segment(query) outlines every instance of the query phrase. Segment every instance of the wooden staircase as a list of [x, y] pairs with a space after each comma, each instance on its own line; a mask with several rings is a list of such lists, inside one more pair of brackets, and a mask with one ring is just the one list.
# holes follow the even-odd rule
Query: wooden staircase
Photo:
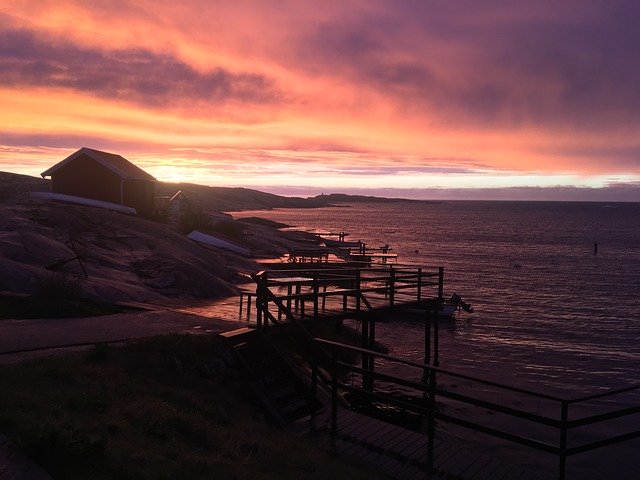
[[290, 354], [280, 347], [261, 330], [239, 329], [238, 331], [228, 332], [224, 335], [236, 359], [249, 377], [249, 383], [254, 392], [272, 418], [281, 428], [299, 430], [295, 424], [321, 412], [326, 409], [319, 400], [312, 394], [311, 387], [304, 379], [306, 375], [298, 373], [298, 369], [292, 360]]

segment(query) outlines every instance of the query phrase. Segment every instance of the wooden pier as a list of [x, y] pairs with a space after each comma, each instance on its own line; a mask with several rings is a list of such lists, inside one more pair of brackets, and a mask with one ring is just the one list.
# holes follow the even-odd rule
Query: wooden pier
[[405, 480], [434, 480], [452, 478], [467, 480], [542, 480], [548, 478], [544, 474], [505, 462], [491, 456], [480, 454], [460, 445], [452, 438], [435, 438], [433, 451], [434, 455], [434, 465], [432, 470], [428, 471], [428, 441], [426, 435], [350, 410], [338, 408], [338, 421], [339, 429], [335, 436], [329, 438], [330, 448], [337, 454], [381, 471], [393, 478]]
[[[581, 404], [576, 410], [582, 412], [586, 402], [640, 389], [638, 385], [575, 399], [566, 399], [445, 370], [439, 367], [438, 312], [443, 300], [443, 268], [398, 267], [388, 265], [375, 268], [325, 268], [264, 271], [253, 276], [256, 286], [253, 309], [246, 312], [267, 343], [280, 334], [291, 337], [289, 344], [295, 346], [296, 363], [302, 362], [310, 377], [306, 383], [295, 388], [294, 405], [282, 403], [294, 411], [314, 410], [310, 418], [297, 418], [296, 425], [319, 428], [328, 427], [331, 448], [336, 452], [383, 471], [395, 478], [451, 478], [477, 480], [498, 478], [506, 480], [567, 479], [566, 462], [570, 456], [640, 437], [640, 431], [630, 423], [630, 431], [599, 439], [590, 433], [585, 442], [574, 446], [569, 445], [569, 432], [611, 420], [625, 419], [640, 413], [640, 405], [594, 414], [580, 418], [570, 415], [570, 406]], [[453, 440], [442, 437], [436, 428], [436, 421], [476, 432], [557, 457], [557, 471], [534, 472], [461, 447]], [[375, 350], [376, 322], [406, 307], [422, 310], [423, 316], [416, 321], [424, 322], [424, 363], [390, 356]], [[359, 320], [361, 327], [361, 347], [313, 337], [309, 330], [315, 322], [332, 321], [338, 324], [347, 319]], [[557, 410], [555, 417], [521, 409], [516, 401], [499, 403], [512, 394], [523, 395], [552, 403]], [[524, 430], [508, 431], [486, 422], [498, 415], [510, 417], [507, 423], [530, 422], [531, 434]], [[466, 394], [444, 386], [441, 377], [478, 385], [477, 391], [491, 395]], [[409, 377], [403, 377], [380, 370], [380, 362], [393, 362], [418, 371]], [[459, 414], [457, 409], [442, 408], [442, 401], [480, 409], [486, 414], [475, 417]], [[391, 411], [400, 412], [400, 418], [418, 418], [420, 422], [416, 431], [398, 425], [399, 419], [388, 417]], [[314, 407], [312, 400], [320, 398], [322, 392], [329, 397], [330, 409]], [[356, 365], [340, 359], [339, 351], [348, 351], [348, 358], [359, 357], [362, 362]], [[259, 358], [282, 356], [282, 351], [274, 349], [258, 353]], [[268, 391], [263, 388], [262, 396], [276, 409], [281, 399], [268, 400]], [[412, 392], [409, 397], [397, 394], [398, 390]], [[542, 438], [534, 438], [541, 428], [545, 432]], [[289, 324], [292, 328], [273, 328]], [[557, 443], [549, 440], [550, 436], [558, 439]]]
[[365, 315], [372, 316], [376, 313], [385, 314], [396, 309], [421, 307], [432, 308], [443, 301], [444, 271], [442, 267], [432, 268], [393, 266], [384, 266], [373, 268], [334, 265], [323, 268], [315, 268], [311, 267], [263, 271], [251, 276], [256, 283], [256, 299], [255, 320], [258, 327], [266, 326], [284, 321], [297, 321], [310, 318], [317, 320], [337, 319]]

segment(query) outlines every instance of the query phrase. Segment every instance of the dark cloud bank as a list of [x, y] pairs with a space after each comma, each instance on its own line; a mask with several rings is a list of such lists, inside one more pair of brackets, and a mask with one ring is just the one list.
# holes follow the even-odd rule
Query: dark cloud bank
[[236, 74], [220, 68], [204, 73], [197, 71], [178, 59], [168, 55], [161, 55], [142, 49], [133, 49], [104, 52], [40, 37], [30, 31], [11, 29], [0, 30], [0, 84], [9, 87], [22, 87], [27, 86], [68, 88], [98, 96], [134, 102], [153, 107], [177, 105], [201, 101], [212, 102], [238, 101], [252, 103], [263, 103], [272, 101], [277, 95], [269, 79], [259, 74], [247, 73]]

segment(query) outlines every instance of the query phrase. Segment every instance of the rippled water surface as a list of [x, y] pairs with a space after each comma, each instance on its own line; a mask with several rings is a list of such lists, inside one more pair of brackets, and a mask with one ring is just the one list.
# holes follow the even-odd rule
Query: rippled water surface
[[[309, 230], [349, 231], [351, 240], [362, 240], [373, 247], [389, 243], [398, 254], [400, 262], [445, 267], [445, 294], [458, 293], [475, 307], [475, 313], [463, 316], [443, 334], [442, 349], [443, 365], [475, 372], [485, 377], [489, 373], [500, 376], [502, 369], [511, 383], [568, 391], [618, 386], [640, 381], [640, 204], [491, 202], [435, 202], [357, 205], [316, 209], [293, 209], [243, 213], [268, 218]], [[409, 322], [379, 325], [378, 337], [390, 346], [393, 354], [418, 358], [422, 351], [422, 328]], [[594, 256], [594, 242], [598, 242], [598, 253]]]

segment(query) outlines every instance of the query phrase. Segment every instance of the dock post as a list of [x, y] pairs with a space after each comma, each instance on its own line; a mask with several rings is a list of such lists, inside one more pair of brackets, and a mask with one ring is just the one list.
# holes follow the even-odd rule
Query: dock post
[[427, 471], [434, 471], [434, 450], [435, 416], [435, 406], [436, 384], [436, 373], [434, 369], [430, 367], [429, 372], [429, 382], [428, 387], [429, 391], [428, 400], [428, 408], [427, 445]]
[[263, 281], [262, 290], [263, 294], [262, 299], [262, 309], [263, 307], [262, 322], [264, 327], [267, 327], [269, 322], [269, 304], [267, 299], [268, 283], [268, 275], [266, 271], [264, 271], [262, 277], [262, 283]]
[[[317, 353], [314, 348], [312, 359], [312, 368], [311, 391], [311, 396], [314, 400], [317, 396], [317, 390], [318, 368], [318, 362]], [[313, 346], [317, 348], [317, 343]]]
[[[365, 390], [369, 390], [369, 382], [368, 380], [369, 376], [367, 372], [369, 368], [369, 357], [368, 353], [363, 352], [361, 356], [361, 366], [363, 370], [362, 377], [362, 388]], [[361, 343], [361, 348], [368, 350], [369, 348], [369, 319], [366, 317], [362, 318]]]
[[337, 365], [337, 360], [336, 351], [335, 347], [332, 347], [331, 370], [331, 411], [331, 435], [335, 438], [337, 431]]
[[567, 435], [568, 409], [568, 402], [565, 400], [561, 400], [561, 414], [560, 437], [559, 469], [558, 478], [560, 480], [565, 480], [566, 472], [566, 457]]
[[300, 284], [296, 284], [295, 292], [296, 298], [295, 296], [294, 304], [295, 312], [297, 313], [299, 308], [300, 302], [299, 296], [301, 291], [301, 289]]
[[[375, 357], [372, 355], [368, 355], [368, 368], [369, 372], [367, 386], [370, 392], [374, 390], [375, 372]], [[372, 317], [370, 321], [369, 328], [369, 344], [368, 349], [373, 351], [375, 343], [375, 318]]]
[[421, 302], [422, 290], [422, 268], [418, 268], [417, 275], [417, 298], [418, 306], [419, 306]]
[[434, 321], [434, 358], [433, 365], [437, 367], [439, 366], [439, 315], [437, 311], [433, 315]]
[[361, 305], [361, 271], [358, 269], [356, 272], [356, 296], [355, 301], [356, 305], [356, 313], [358, 317], [359, 317]]
[[323, 286], [322, 309], [322, 311], [325, 311], [326, 307], [326, 294], [327, 286], [325, 283]]
[[314, 272], [313, 277], [313, 308], [314, 322], [318, 320], [319, 312], [319, 293], [318, 276], [318, 272]]
[[430, 310], [425, 310], [424, 341], [424, 363], [428, 365], [431, 361], [431, 323], [432, 319]]
[[262, 277], [257, 275], [256, 280], [256, 324], [257, 328], [262, 328], [262, 308], [261, 306], [263, 293], [262, 292]]
[[395, 270], [393, 266], [390, 267], [389, 286], [389, 310], [392, 310], [394, 306], [395, 300]]
[[444, 267], [439, 267], [438, 289], [438, 299], [443, 302], [443, 296], [444, 276]]

